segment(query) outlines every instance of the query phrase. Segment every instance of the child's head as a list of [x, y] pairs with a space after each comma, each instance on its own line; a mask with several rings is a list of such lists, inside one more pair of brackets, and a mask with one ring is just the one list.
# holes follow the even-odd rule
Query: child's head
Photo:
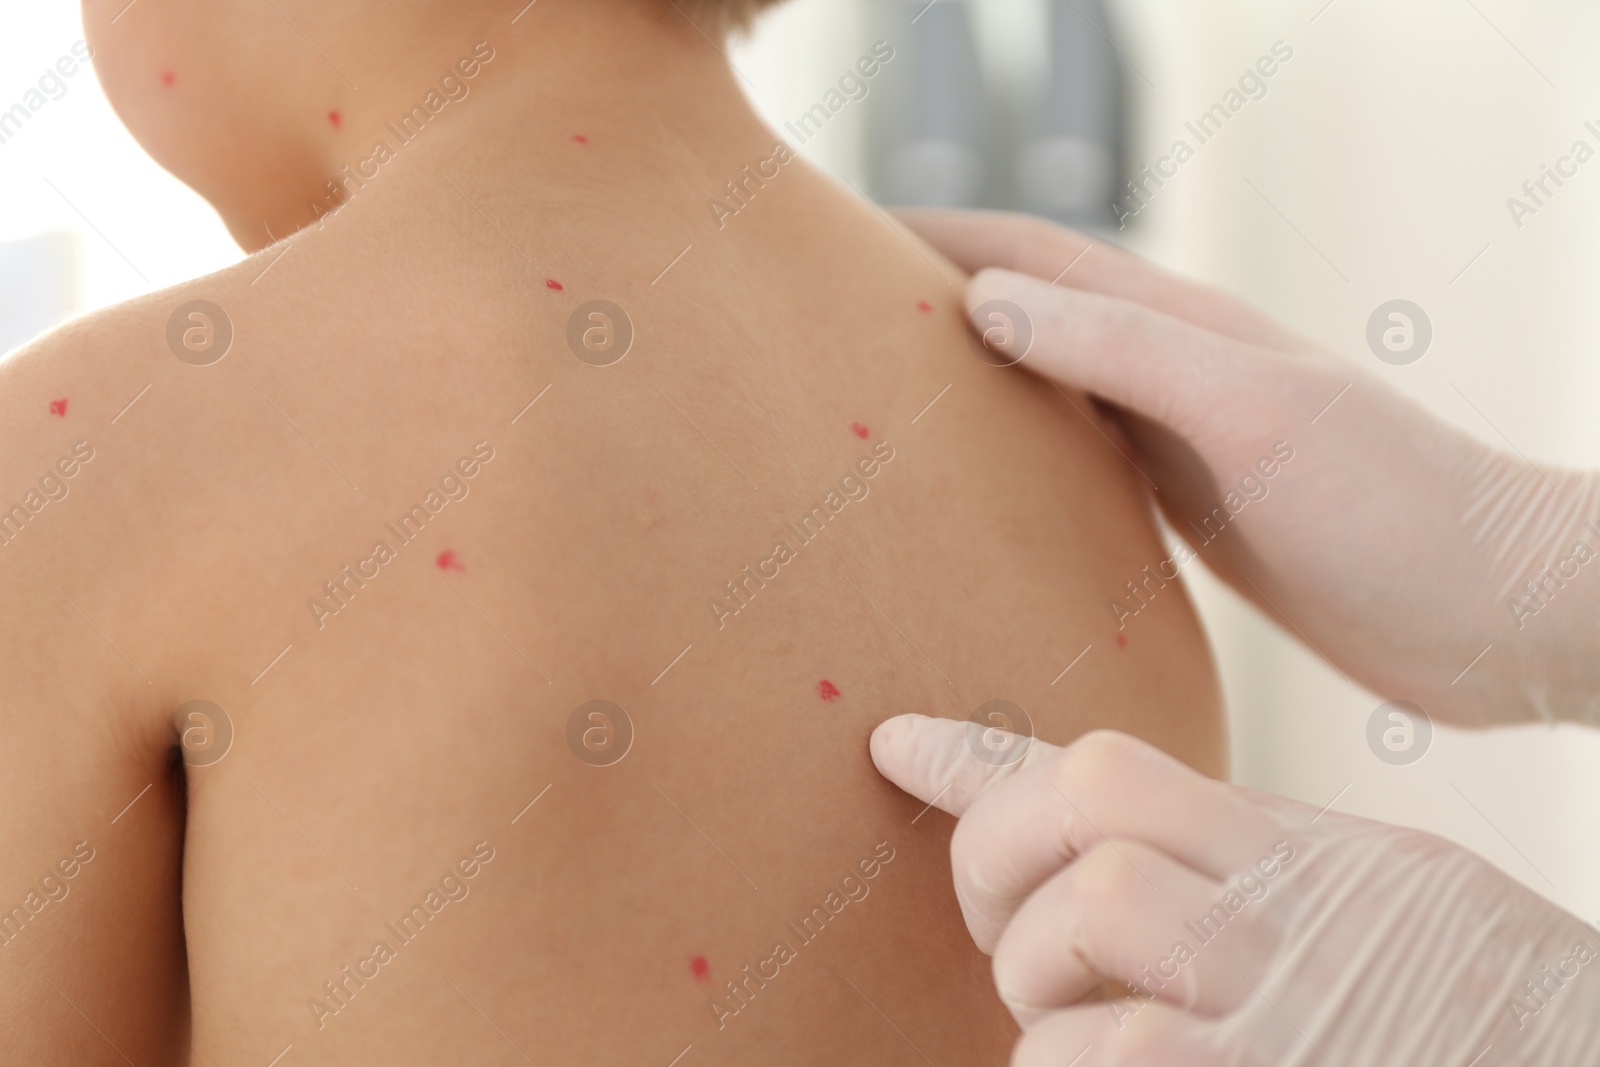
[[[274, 206], [283, 189], [296, 189], [299, 205], [318, 194], [331, 176], [361, 155], [414, 98], [457, 76], [458, 64], [476, 65], [471, 52], [503, 55], [495, 75], [504, 82], [511, 67], [526, 75], [555, 56], [572, 55], [577, 41], [614, 55], [629, 38], [636, 55], [648, 55], [666, 33], [686, 48], [705, 50], [705, 41], [745, 27], [757, 12], [778, 0], [338, 0], [138, 0], [87, 0], [84, 6], [85, 33], [101, 83], [124, 124], [152, 157], [211, 201], [246, 248], [257, 248], [307, 222], [300, 208], [286, 215]], [[456, 99], [447, 83], [439, 95]]]

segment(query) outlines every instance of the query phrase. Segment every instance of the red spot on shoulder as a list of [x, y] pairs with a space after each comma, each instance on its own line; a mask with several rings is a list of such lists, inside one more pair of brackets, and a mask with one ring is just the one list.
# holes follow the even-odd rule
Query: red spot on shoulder
[[69, 400], [66, 398], [51, 401], [49, 408], [51, 414], [58, 417], [66, 417]]
[[917, 306], [920, 311], [924, 313], [931, 313], [935, 310], [932, 304], [925, 300], [919, 300]]
[[817, 688], [820, 698], [825, 702], [834, 702], [840, 699], [841, 695], [840, 691], [830, 680], [824, 679], [818, 683]]
[[342, 123], [342, 116], [340, 111], [336, 109], [328, 112], [327, 119], [331, 126], [336, 129], [340, 128]]
[[168, 70], [161, 73], [160, 78], [163, 85], [169, 87], [175, 84], [176, 76], [173, 71]]
[[554, 279], [547, 279], [546, 284], [548, 288], [554, 291], [564, 291], [564, 286], [558, 281]]
[[572, 139], [575, 143], [585, 144], [589, 143], [589, 138], [582, 134], [573, 134]]
[[1124, 648], [1127, 646], [1128, 642], [1126, 635], [1119, 632], [1115, 638], [1116, 645], [1120, 648]]
[[709, 975], [710, 969], [708, 960], [703, 956], [697, 956], [691, 961], [690, 969], [693, 976], [698, 980], [709, 981]]
[[465, 567], [461, 563], [453, 550], [445, 550], [436, 559], [436, 566], [443, 571], [465, 572]]
[[850, 428], [855, 435], [864, 440], [870, 436], [870, 429], [858, 422], [853, 422]]

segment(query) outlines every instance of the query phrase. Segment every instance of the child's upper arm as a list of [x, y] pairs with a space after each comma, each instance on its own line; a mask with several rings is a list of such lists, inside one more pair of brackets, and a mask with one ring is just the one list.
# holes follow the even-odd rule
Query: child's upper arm
[[86, 420], [73, 420], [72, 400], [57, 403], [50, 343], [0, 363], [0, 1017], [16, 1063], [178, 1063], [188, 1010], [180, 902], [183, 823], [180, 781], [171, 764], [170, 729], [160, 720], [160, 679], [148, 680], [117, 650], [118, 638], [137, 624], [136, 584], [109, 576], [95, 563], [95, 545], [116, 531], [96, 529], [94, 464], [104, 457], [74, 445], [92, 436]]

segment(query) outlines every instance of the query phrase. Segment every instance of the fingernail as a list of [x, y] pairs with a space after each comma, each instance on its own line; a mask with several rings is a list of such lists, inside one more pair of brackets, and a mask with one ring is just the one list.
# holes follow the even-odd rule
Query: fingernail
[[1039, 1007], [1009, 996], [1001, 991], [999, 995], [1003, 1003], [1013, 1016], [1019, 1027], [1025, 1030], [1044, 1017], [1052, 1013], [1052, 1009]]
[[1012, 366], [1025, 358], [1031, 350], [1035, 333], [1031, 317], [1017, 301], [1024, 297], [1029, 278], [1015, 273], [991, 268], [980, 272], [973, 280], [967, 292], [968, 315], [974, 330], [973, 349], [980, 359], [993, 366]]
[[875, 765], [882, 773], [889, 763], [897, 763], [902, 756], [914, 726], [915, 715], [903, 714], [886, 720], [875, 728], [870, 738], [869, 749]]
[[1002, 268], [988, 267], [980, 270], [969, 282], [969, 293], [974, 292], [986, 299], [995, 296], [1014, 295], [1027, 292], [1031, 285], [1039, 280], [1029, 275]]

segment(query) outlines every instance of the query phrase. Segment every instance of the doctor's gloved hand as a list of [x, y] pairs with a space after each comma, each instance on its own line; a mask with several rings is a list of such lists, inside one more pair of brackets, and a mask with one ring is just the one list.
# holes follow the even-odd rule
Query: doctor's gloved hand
[[[1441, 422], [1351, 361], [1321, 349], [1225, 294], [1186, 281], [1126, 253], [1047, 222], [1018, 215], [917, 210], [898, 212], [901, 220], [974, 277], [966, 301], [974, 323], [998, 358], [1106, 402], [1175, 531], [1226, 581], [1353, 677], [1388, 697], [1414, 700], [1433, 716], [1462, 724], [1560, 718], [1600, 721], [1600, 477], [1538, 467], [1517, 453], [1496, 451]], [[1169, 580], [1188, 555], [1150, 563]], [[1138, 610], [1137, 590], [1130, 590], [1126, 611]], [[1080, 418], [1063, 402], [1064, 418]]]
[[[905, 714], [879, 725], [870, 742], [875, 765], [895, 785], [959, 818], [950, 849], [956, 895], [974, 939], [992, 957], [997, 990], [1024, 1031], [1012, 1057], [1015, 1067], [1159, 1067], [1486, 1067], [1591, 1064], [1600, 1045], [1600, 934], [1470, 853], [1430, 835], [1347, 817], [1207, 779], [1143, 742], [1108, 732], [1090, 733], [1064, 749], [1034, 740], [1012, 765], [996, 766], [973, 755], [975, 724]], [[1096, 997], [1108, 979], [1132, 993], [1109, 1001]]]

